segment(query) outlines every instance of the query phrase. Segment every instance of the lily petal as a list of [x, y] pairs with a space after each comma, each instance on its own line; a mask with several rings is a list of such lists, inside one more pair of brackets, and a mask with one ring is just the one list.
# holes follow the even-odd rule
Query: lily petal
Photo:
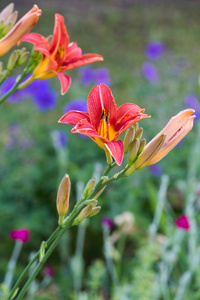
[[70, 86], [71, 82], [71, 78], [67, 75], [65, 75], [59, 72], [55, 72], [57, 75], [60, 81], [61, 85], [61, 94], [64, 95], [66, 93]]
[[122, 163], [123, 158], [124, 154], [124, 146], [122, 141], [120, 140], [118, 141], [110, 142], [106, 144], [105, 145], [106, 149], [108, 150], [115, 160], [118, 165], [120, 166]]
[[46, 38], [45, 38], [41, 35], [37, 33], [30, 33], [26, 35], [20, 40], [23, 41], [29, 42], [35, 45], [35, 50], [40, 52], [49, 57], [50, 56], [48, 48], [48, 42]]
[[109, 112], [109, 121], [110, 125], [115, 124], [116, 120], [117, 112], [117, 107], [113, 96], [111, 91], [106, 85], [102, 84], [102, 85], [95, 85], [89, 94], [88, 99], [88, 110], [90, 118], [91, 123], [97, 131], [101, 123], [101, 118], [103, 110], [105, 110], [106, 114]]
[[50, 45], [49, 52], [54, 54], [58, 51], [58, 47], [63, 46], [65, 47], [65, 49], [68, 47], [69, 43], [69, 36], [67, 32], [67, 30], [64, 24], [64, 20], [63, 16], [59, 14], [55, 14], [55, 22], [52, 41]]
[[86, 119], [89, 123], [89, 114], [87, 113], [82, 112], [78, 111], [71, 111], [69, 112], [68, 112], [60, 118], [58, 122], [61, 123], [66, 123], [74, 126], [80, 121], [84, 119]]
[[62, 69], [63, 72], [72, 69], [83, 66], [99, 61], [103, 61], [103, 57], [101, 55], [95, 54], [85, 54], [79, 57], [76, 57], [65, 63], [66, 62], [63, 62]]

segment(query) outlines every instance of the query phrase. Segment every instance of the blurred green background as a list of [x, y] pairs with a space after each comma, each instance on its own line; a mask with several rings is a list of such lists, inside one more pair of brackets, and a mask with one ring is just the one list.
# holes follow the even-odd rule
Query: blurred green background
[[[199, 1], [135, 1], [127, 0], [105, 1], [52, 1], [38, 0], [36, 4], [41, 8], [43, 12], [37, 24], [32, 30], [46, 36], [53, 33], [54, 13], [63, 14], [71, 42], [76, 41], [85, 53], [98, 53], [104, 57], [104, 61], [92, 64], [91, 69], [108, 68], [111, 80], [110, 87], [118, 106], [126, 102], [133, 102], [145, 109], [146, 114], [152, 115], [151, 119], [142, 120], [139, 125], [144, 128], [144, 136], [148, 141], [162, 129], [171, 117], [187, 106], [186, 99], [191, 95], [197, 99], [195, 108], [199, 106], [200, 89], [199, 85], [200, 61], [200, 5]], [[67, 95], [61, 96], [59, 80], [55, 78], [49, 80], [52, 90], [57, 92], [57, 106], [52, 110], [44, 112], [39, 111], [29, 96], [19, 103], [5, 102], [0, 109], [0, 230], [1, 245], [0, 250], [0, 277], [3, 281], [7, 262], [12, 252], [13, 242], [9, 238], [9, 233], [12, 229], [26, 227], [31, 231], [31, 239], [24, 246], [15, 275], [15, 279], [26, 264], [30, 251], [38, 249], [42, 240], [46, 240], [57, 225], [56, 196], [59, 183], [65, 173], [69, 174], [72, 184], [70, 207], [75, 203], [81, 183], [85, 184], [100, 169], [105, 167], [105, 153], [92, 141], [70, 133], [71, 126], [56, 123], [63, 114], [63, 107], [72, 100], [81, 98], [86, 99], [94, 84], [92, 81], [88, 86], [81, 84], [81, 74], [79, 70], [72, 70], [67, 73], [73, 80]], [[124, 247], [123, 264], [121, 276], [123, 283], [132, 280], [130, 266], [136, 268], [143, 262], [143, 256], [146, 246], [147, 263], [152, 274], [141, 275], [145, 281], [147, 275], [147, 287], [152, 285], [152, 277], [155, 271], [150, 262], [158, 260], [155, 248], [147, 248], [146, 240], [148, 228], [152, 221], [156, 205], [156, 195], [160, 185], [160, 174], [168, 174], [169, 178], [167, 198], [172, 208], [170, 218], [165, 210], [159, 232], [167, 236], [169, 219], [173, 228], [173, 220], [184, 212], [185, 196], [178, 183], [181, 181], [187, 185], [189, 164], [193, 147], [197, 140], [198, 120], [186, 139], [158, 164], [159, 172], [146, 168], [129, 177], [110, 185], [100, 198], [101, 212], [86, 224], [86, 233], [83, 256], [85, 263], [82, 277], [83, 281], [82, 290], [86, 291], [86, 299], [119, 299], [112, 293], [109, 283], [97, 278], [97, 286], [90, 278], [95, 279], [95, 273], [103, 273], [102, 278], [106, 279], [105, 262], [103, 251], [103, 239], [101, 219], [105, 216], [113, 219], [117, 215], [129, 210], [134, 216], [135, 229], [127, 239]], [[70, 265], [76, 248], [77, 228], [72, 228], [47, 263], [55, 268], [55, 277], [45, 291], [43, 296], [38, 294], [35, 299], [76, 299], [73, 293], [73, 281], [71, 275], [74, 269]], [[161, 42], [164, 48], [158, 59], [152, 59], [147, 56], [146, 46], [153, 41]], [[53, 143], [52, 134], [55, 130], [63, 130], [66, 134], [67, 144], [60, 148]], [[32, 7], [34, 1], [13, 1], [20, 17]], [[150, 295], [138, 294], [137, 298], [130, 297], [125, 299], [154, 299]], [[188, 297], [197, 295], [197, 289], [191, 287], [190, 294], [186, 294], [185, 299], [197, 299]], [[197, 169], [194, 191], [198, 190], [199, 174]], [[0, 11], [7, 5], [9, 1], [0, 0]], [[150, 75], [145, 75], [145, 65], [150, 67]], [[10, 53], [1, 59], [5, 66]], [[178, 269], [174, 277], [176, 281], [182, 270]], [[30, 44], [22, 43], [28, 49], [32, 49]], [[140, 282], [137, 271], [133, 276]], [[39, 282], [44, 275], [40, 274]], [[152, 81], [151, 76], [157, 76]], [[21, 71], [16, 70], [13, 75]]]

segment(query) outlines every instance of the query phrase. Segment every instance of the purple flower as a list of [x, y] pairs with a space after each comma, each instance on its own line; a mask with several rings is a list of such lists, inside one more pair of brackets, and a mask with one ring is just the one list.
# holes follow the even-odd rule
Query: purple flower
[[103, 83], [107, 85], [110, 85], [111, 81], [109, 70], [106, 68], [102, 68], [92, 69], [92, 67], [84, 67], [80, 72], [80, 76], [81, 84], [85, 86], [89, 86], [92, 82], [93, 83], [96, 85]]
[[151, 171], [155, 177], [160, 177], [162, 174], [162, 168], [161, 170], [160, 166], [157, 165], [159, 164], [155, 164], [150, 166], [149, 167]]
[[199, 120], [200, 116], [200, 104], [195, 94], [189, 94], [189, 95], [185, 97], [184, 102], [186, 106], [186, 108], [193, 108], [195, 111], [196, 118], [193, 120], [195, 121]]
[[188, 231], [190, 228], [190, 226], [188, 218], [186, 215], [184, 215], [180, 216], [180, 217], [176, 219], [175, 224], [176, 227], [185, 231]]
[[45, 276], [49, 278], [50, 279], [54, 277], [55, 273], [55, 271], [53, 267], [51, 266], [47, 266], [44, 271], [45, 271]]
[[92, 67], [88, 66], [88, 67], [81, 68], [79, 72], [80, 72], [80, 76], [81, 84], [85, 86], [89, 86], [92, 83], [93, 79], [93, 71]]
[[153, 64], [148, 62], [144, 62], [142, 65], [143, 76], [152, 83], [153, 83], [153, 84], [158, 82], [158, 76], [157, 69]]
[[88, 111], [87, 106], [87, 102], [86, 100], [82, 98], [78, 98], [78, 99], [71, 100], [68, 104], [64, 106], [63, 111], [65, 113], [66, 113], [72, 110], [77, 110], [82, 112], [86, 112]]
[[24, 89], [30, 94], [28, 95], [32, 96], [32, 100], [35, 105], [40, 112], [45, 112], [51, 110], [52, 110], [56, 107], [57, 103], [57, 93], [51, 89], [50, 85], [48, 80], [35, 80], [29, 85]]
[[156, 41], [152, 41], [147, 44], [145, 52], [147, 57], [148, 58], [152, 60], [156, 60], [160, 58], [164, 51], [164, 45], [160, 42]]
[[108, 228], [111, 229], [113, 227], [114, 223], [111, 218], [105, 217], [103, 217], [102, 220], [102, 224]]
[[53, 143], [55, 148], [58, 149], [62, 148], [67, 145], [68, 141], [68, 138], [66, 132], [62, 130], [54, 130], [52, 133]]
[[94, 81], [95, 85], [98, 85], [102, 83], [106, 84], [108, 86], [110, 85], [111, 81], [109, 70], [106, 68], [97, 68], [99, 69], [94, 69]]
[[23, 242], [21, 243], [25, 243], [28, 242], [30, 235], [30, 231], [26, 228], [22, 228], [20, 229], [12, 230], [10, 233], [10, 238], [13, 240], [17, 240]]

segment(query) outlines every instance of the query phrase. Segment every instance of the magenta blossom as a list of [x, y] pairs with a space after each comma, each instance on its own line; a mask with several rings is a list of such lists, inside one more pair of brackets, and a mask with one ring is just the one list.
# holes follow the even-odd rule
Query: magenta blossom
[[20, 229], [12, 230], [10, 233], [10, 238], [13, 240], [17, 240], [23, 242], [21, 243], [25, 243], [28, 242], [30, 235], [30, 231], [26, 228], [22, 228]]
[[176, 219], [175, 223], [176, 227], [185, 231], [188, 231], [190, 228], [190, 226], [188, 218], [186, 215], [184, 215], [180, 216], [180, 217]]
[[102, 224], [106, 227], [110, 229], [112, 229], [112, 228], [114, 225], [114, 223], [112, 219], [107, 217], [103, 217], [102, 220]]
[[55, 273], [55, 271], [53, 267], [51, 266], [47, 266], [45, 269], [45, 276], [51, 279], [52, 278], [54, 277]]

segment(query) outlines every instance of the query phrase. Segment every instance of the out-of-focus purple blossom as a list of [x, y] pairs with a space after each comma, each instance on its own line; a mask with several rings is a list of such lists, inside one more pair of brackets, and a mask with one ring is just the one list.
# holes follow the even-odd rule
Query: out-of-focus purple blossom
[[164, 51], [164, 47], [163, 43], [162, 43], [158, 41], [152, 41], [147, 44], [145, 52], [147, 57], [148, 58], [152, 60], [156, 60], [160, 58]]
[[51, 135], [52, 135], [53, 143], [55, 148], [58, 149], [62, 148], [66, 146], [68, 142], [68, 138], [66, 132], [62, 130], [54, 130]]
[[82, 98], [78, 98], [78, 99], [71, 100], [68, 104], [64, 106], [63, 111], [65, 113], [66, 113], [72, 110], [77, 110], [83, 112], [87, 112], [88, 110], [87, 106], [87, 102], [86, 100]]
[[149, 166], [149, 167], [151, 171], [155, 177], [160, 177], [162, 174], [162, 170], [158, 164], [156, 164]]
[[32, 98], [32, 100], [35, 105], [40, 112], [44, 112], [55, 109], [55, 108], [57, 104], [57, 93], [53, 90], [51, 89], [50, 84], [48, 80], [35, 80], [29, 85], [25, 88], [29, 94]]
[[88, 66], [90, 67], [84, 67], [84, 68], [80, 70], [80, 80], [82, 85], [87, 86], [88, 86], [93, 83], [96, 85], [103, 83], [109, 86], [111, 82], [110, 74], [108, 69], [106, 68], [102, 68], [92, 69], [92, 67]]
[[110, 85], [111, 81], [109, 70], [106, 68], [98, 68], [93, 70], [94, 74], [93, 77], [94, 75], [94, 81], [95, 85], [98, 85], [102, 83], [107, 85], [108, 86]]
[[[21, 103], [25, 98], [31, 98], [31, 99], [37, 108], [40, 112], [45, 112], [51, 110], [55, 108], [57, 104], [57, 93], [53, 90], [51, 89], [50, 84], [48, 80], [35, 80], [29, 85], [25, 88], [16, 92], [10, 96], [7, 100], [9, 102]], [[0, 94], [3, 95], [9, 91], [10, 89], [14, 84], [16, 80], [16, 77], [10, 77], [3, 83], [0, 90]]]
[[198, 119], [199, 121], [200, 115], [200, 104], [195, 94], [189, 94], [189, 95], [185, 97], [184, 102], [186, 106], [186, 108], [193, 108], [195, 111], [196, 118], [194, 119], [195, 123]]
[[10, 233], [10, 238], [13, 240], [17, 240], [23, 242], [21, 243], [25, 243], [28, 242], [30, 235], [30, 231], [26, 228], [22, 228], [20, 229], [12, 230]]
[[102, 217], [102, 224], [107, 227], [107, 228], [112, 229], [112, 228], [114, 225], [114, 223], [112, 219], [107, 217]]
[[180, 217], [176, 219], [175, 223], [176, 227], [185, 231], [188, 231], [190, 228], [190, 226], [188, 218], [186, 215], [184, 215], [180, 216]]
[[154, 84], [158, 82], [158, 75], [157, 68], [152, 63], [148, 62], [144, 62], [142, 65], [143, 76], [152, 83]]
[[45, 275], [46, 277], [51, 279], [52, 278], [54, 277], [55, 273], [55, 271], [53, 267], [51, 266], [47, 266], [44, 271], [45, 271]]
[[92, 67], [89, 66], [81, 68], [79, 72], [80, 72], [80, 76], [81, 84], [85, 86], [88, 86], [92, 83], [93, 79], [93, 71]]

